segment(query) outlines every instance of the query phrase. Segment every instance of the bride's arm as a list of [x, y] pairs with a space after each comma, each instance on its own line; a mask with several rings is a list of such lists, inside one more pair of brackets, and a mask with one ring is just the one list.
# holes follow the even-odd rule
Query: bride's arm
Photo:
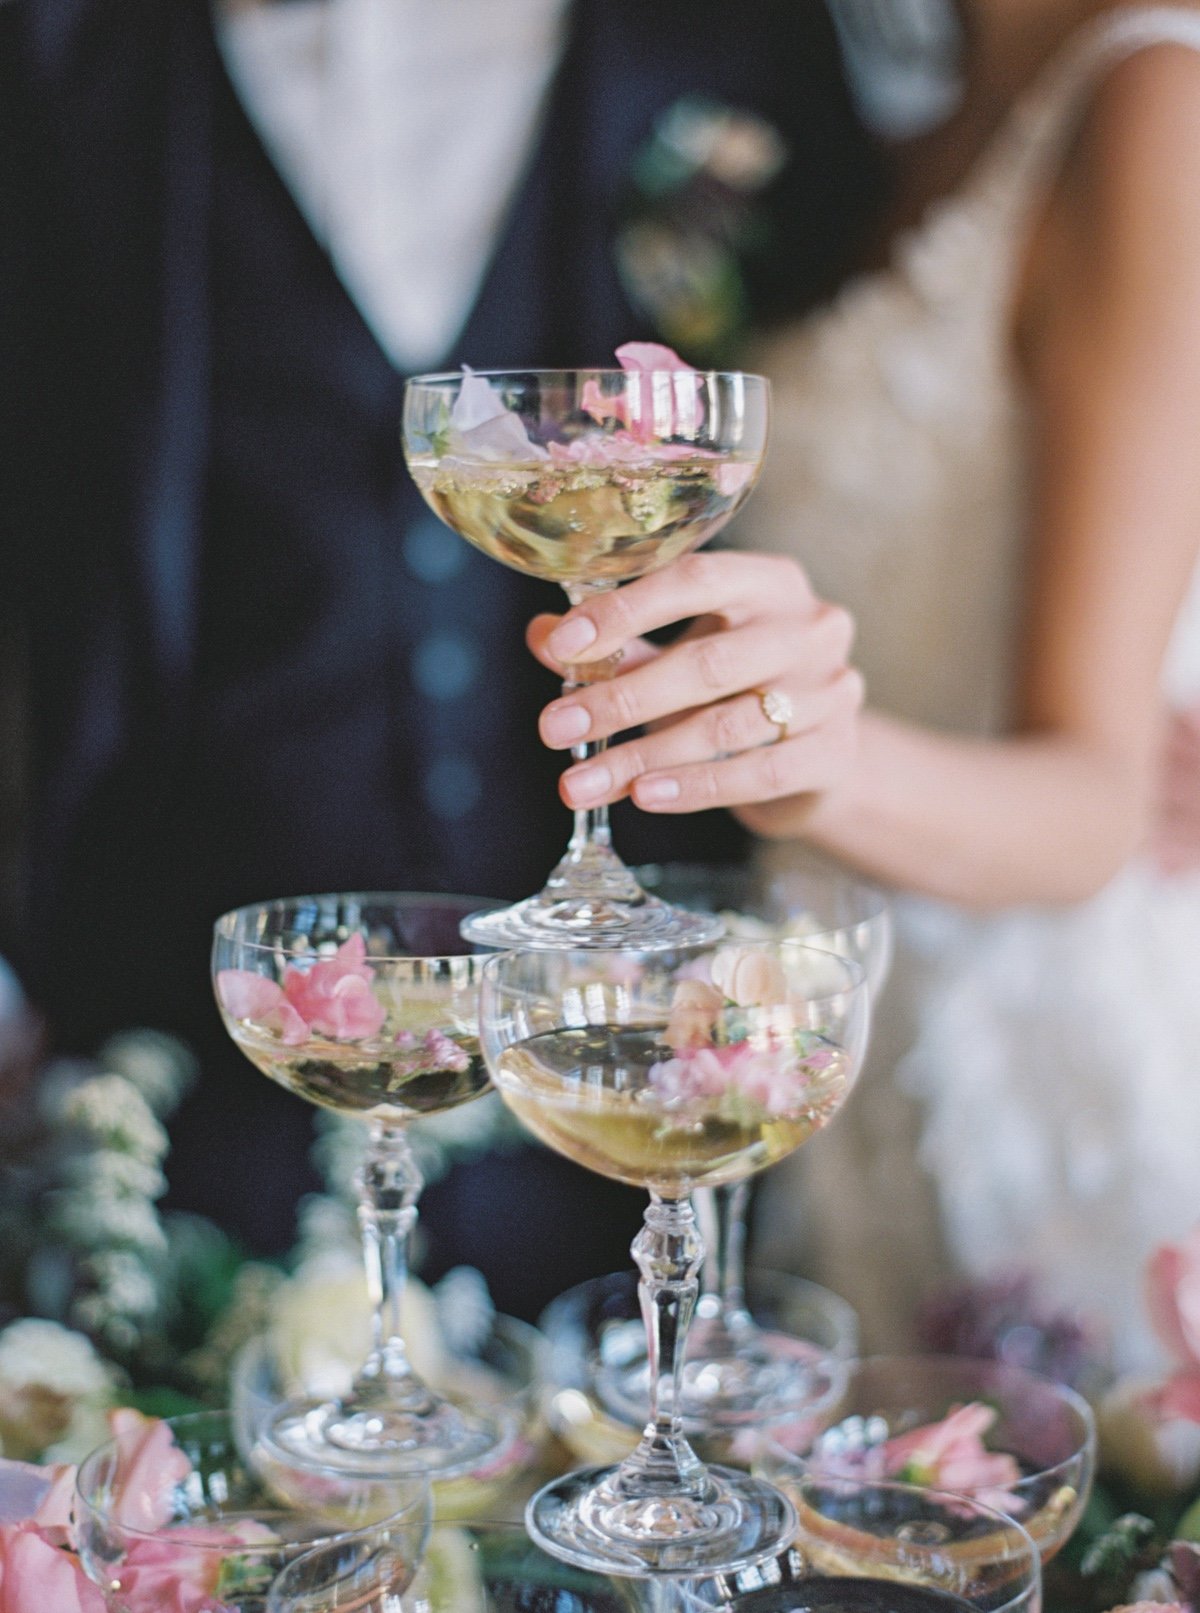
[[[534, 624], [530, 640], [542, 658], [608, 655], [635, 635], [688, 616], [710, 613], [686, 642], [658, 656], [641, 645], [620, 677], [547, 708], [541, 727], [547, 742], [563, 748], [571, 741], [557, 724], [567, 705], [583, 708], [592, 738], [656, 720], [662, 727], [611, 749], [596, 793], [585, 797], [582, 768], [564, 774], [563, 796], [572, 807], [629, 794], [644, 809], [670, 813], [726, 804], [764, 836], [805, 837], [893, 884], [975, 904], [1074, 899], [1099, 887], [1146, 838], [1162, 718], [1158, 681], [1166, 645], [1200, 542], [1200, 54], [1165, 45], [1132, 57], [1106, 79], [1037, 233], [1018, 303], [1017, 331], [1031, 398], [1034, 454], [1026, 640], [1015, 732], [1002, 741], [977, 741], [915, 728], [859, 706], [862, 688], [849, 668], [847, 618], [814, 599], [794, 567], [761, 556], [700, 555], [569, 612], [566, 623], [597, 629], [587, 648], [547, 641], [551, 621]], [[766, 684], [783, 689], [797, 710], [788, 738], [776, 744], [753, 689]]]

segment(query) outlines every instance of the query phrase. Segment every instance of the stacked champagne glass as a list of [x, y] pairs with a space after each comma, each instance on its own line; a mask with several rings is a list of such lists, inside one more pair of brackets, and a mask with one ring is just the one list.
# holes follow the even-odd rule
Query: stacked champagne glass
[[[797, 1505], [770, 1477], [700, 1462], [686, 1435], [706, 1415], [752, 1418], [757, 1399], [773, 1414], [797, 1389], [794, 1354], [756, 1326], [742, 1301], [738, 1261], [723, 1258], [706, 1319], [719, 1392], [701, 1407], [683, 1370], [704, 1252], [691, 1193], [732, 1189], [801, 1146], [839, 1111], [862, 1064], [868, 1028], [869, 967], [879, 979], [886, 915], [864, 928], [819, 923], [806, 934], [729, 935], [714, 903], [675, 901], [647, 890], [615, 854], [603, 808], [577, 813], [571, 843], [541, 892], [505, 909], [469, 898], [344, 894], [259, 903], [224, 916], [215, 930], [215, 990], [228, 1030], [256, 1067], [308, 1100], [365, 1119], [369, 1141], [356, 1186], [375, 1321], [374, 1347], [345, 1396], [286, 1401], [265, 1420], [258, 1441], [271, 1461], [310, 1475], [444, 1478], [496, 1460], [514, 1434], [505, 1410], [436, 1392], [413, 1371], [399, 1325], [406, 1250], [421, 1182], [408, 1140], [410, 1122], [478, 1097], [490, 1079], [534, 1136], [579, 1164], [650, 1192], [644, 1227], [633, 1244], [647, 1341], [641, 1362], [604, 1392], [645, 1416], [643, 1438], [623, 1461], [554, 1479], [530, 1501], [525, 1520], [534, 1544], [579, 1570], [652, 1580], [687, 1578], [705, 1604], [719, 1605], [734, 1577], [795, 1548]], [[562, 583], [572, 604], [664, 565], [712, 536], [749, 496], [766, 450], [769, 387], [761, 377], [669, 369], [430, 375], [407, 385], [404, 450], [423, 497], [458, 534], [513, 568]], [[739, 1248], [737, 1204], [716, 1222], [723, 1251]], [[612, 674], [611, 664], [567, 668], [567, 687]], [[869, 940], [872, 956], [845, 943], [848, 932]]]

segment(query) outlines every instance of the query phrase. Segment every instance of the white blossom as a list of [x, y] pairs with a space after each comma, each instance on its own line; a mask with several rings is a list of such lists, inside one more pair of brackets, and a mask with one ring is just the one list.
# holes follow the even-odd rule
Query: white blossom
[[160, 1305], [159, 1289], [154, 1275], [133, 1251], [126, 1249], [101, 1249], [89, 1256], [82, 1264], [82, 1276], [91, 1282], [111, 1312], [131, 1317], [149, 1317], [156, 1313]]
[[64, 1176], [76, 1191], [98, 1197], [130, 1197], [155, 1201], [166, 1191], [166, 1179], [159, 1167], [151, 1161], [134, 1154], [103, 1149], [76, 1156], [67, 1160], [64, 1166]]
[[147, 1160], [158, 1161], [164, 1157], [169, 1147], [167, 1134], [136, 1087], [121, 1075], [105, 1074], [84, 1081], [67, 1094], [62, 1105], [62, 1119], [111, 1147], [129, 1152]]
[[12, 1323], [0, 1333], [0, 1386], [17, 1389], [35, 1385], [70, 1398], [106, 1392], [112, 1383], [112, 1370], [100, 1357], [89, 1339], [50, 1320], [26, 1318]]
[[162, 1225], [152, 1204], [142, 1199], [67, 1191], [57, 1199], [53, 1218], [56, 1232], [80, 1249], [94, 1249], [113, 1244], [130, 1245], [150, 1253], [165, 1253], [167, 1244]]
[[101, 1050], [100, 1062], [105, 1070], [120, 1075], [135, 1086], [153, 1112], [159, 1116], [170, 1114], [195, 1078], [196, 1063], [193, 1055], [182, 1043], [165, 1033], [149, 1030], [136, 1030], [119, 1034], [109, 1039]]

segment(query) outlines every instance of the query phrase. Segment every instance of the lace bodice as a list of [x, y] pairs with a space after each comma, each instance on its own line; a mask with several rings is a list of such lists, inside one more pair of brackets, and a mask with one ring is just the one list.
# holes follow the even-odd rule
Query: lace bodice
[[[1033, 216], [1091, 88], [1106, 65], [1152, 42], [1177, 41], [1200, 48], [1200, 13], [1174, 6], [1126, 7], [1104, 15], [1073, 39], [1010, 116], [962, 188], [898, 243], [890, 267], [852, 282], [830, 309], [765, 343], [753, 359], [775, 382], [773, 440], [766, 471], [741, 529], [742, 543], [794, 553], [804, 562], [819, 593], [850, 606], [859, 622], [856, 654], [872, 701], [894, 714], [955, 731], [994, 733], [1006, 724], [1020, 619], [1027, 477], [1024, 398], [1011, 347], [1009, 306]], [[1167, 675], [1174, 693], [1200, 691], [1200, 612], [1194, 599], [1185, 611]]]

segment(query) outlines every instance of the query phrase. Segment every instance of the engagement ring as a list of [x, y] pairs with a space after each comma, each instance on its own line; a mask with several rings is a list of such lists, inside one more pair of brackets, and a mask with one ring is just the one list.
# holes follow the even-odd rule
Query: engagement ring
[[778, 689], [756, 689], [751, 691], [757, 695], [763, 715], [778, 730], [771, 744], [787, 737], [789, 725], [794, 717], [793, 704], [787, 695]]

